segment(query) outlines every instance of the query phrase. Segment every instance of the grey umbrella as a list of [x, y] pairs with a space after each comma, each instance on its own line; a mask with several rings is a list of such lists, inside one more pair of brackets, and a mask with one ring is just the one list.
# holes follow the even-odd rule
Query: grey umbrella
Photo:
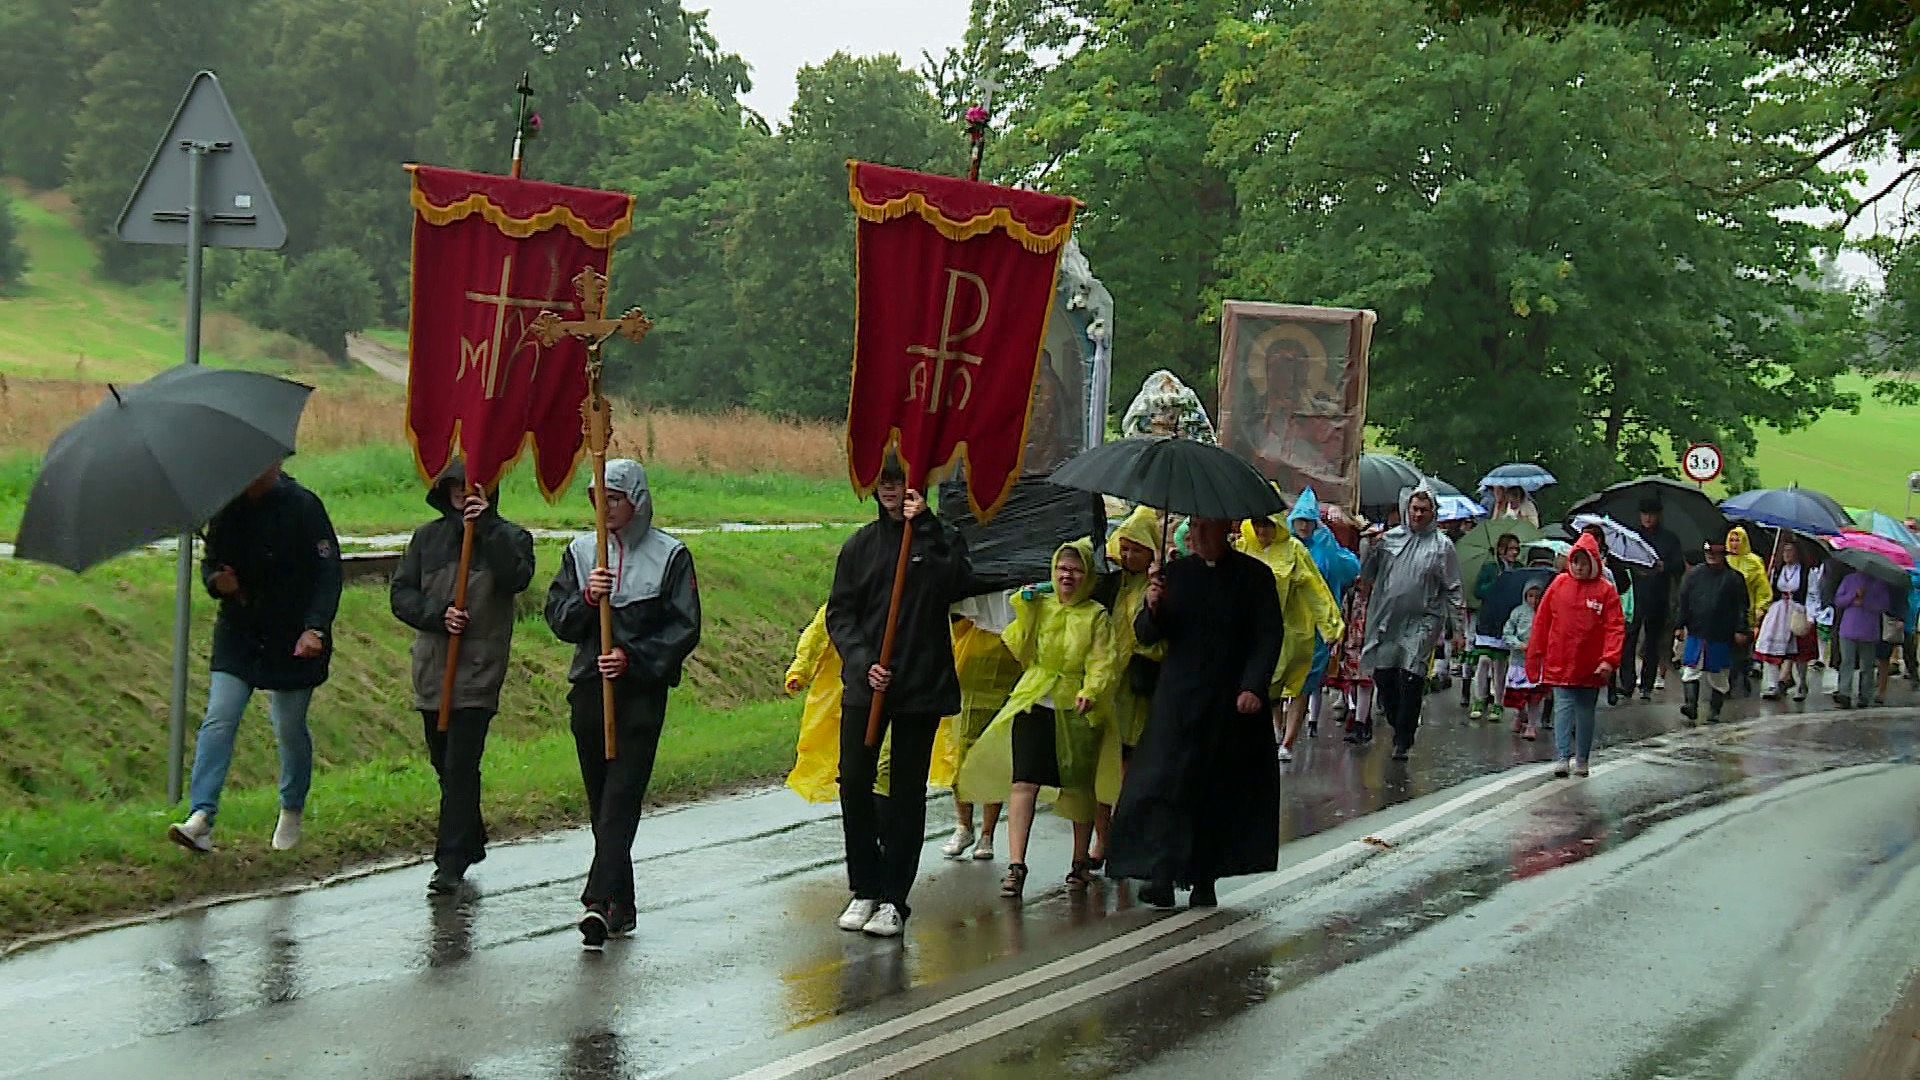
[[1417, 487], [1425, 478], [1418, 468], [1403, 458], [1389, 454], [1373, 452], [1361, 455], [1359, 467], [1359, 500], [1363, 508], [1380, 509], [1397, 507], [1402, 489]]
[[49, 449], [29, 499], [16, 544], [16, 556], [81, 570], [149, 542], [199, 528], [265, 470], [293, 452], [298, 424], [311, 387], [259, 373], [182, 365], [126, 389], [109, 388], [109, 396], [94, 411], [58, 436]]

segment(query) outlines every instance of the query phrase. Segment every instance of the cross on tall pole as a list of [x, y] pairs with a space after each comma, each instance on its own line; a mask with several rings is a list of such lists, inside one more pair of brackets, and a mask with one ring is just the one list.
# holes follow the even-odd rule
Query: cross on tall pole
[[[570, 336], [586, 343], [588, 354], [588, 396], [584, 411], [587, 448], [593, 462], [598, 566], [609, 566], [609, 534], [606, 503], [606, 464], [611, 435], [610, 408], [602, 390], [602, 345], [616, 335], [637, 343], [643, 340], [654, 324], [637, 306], [612, 319], [606, 318], [607, 278], [589, 267], [572, 278], [582, 317], [568, 321], [551, 310], [542, 311], [528, 327], [528, 335], [543, 346], [551, 346]], [[616, 758], [615, 701], [612, 681], [603, 677], [602, 690], [605, 756], [608, 761]], [[599, 604], [602, 655], [613, 652], [614, 645], [611, 601]]]

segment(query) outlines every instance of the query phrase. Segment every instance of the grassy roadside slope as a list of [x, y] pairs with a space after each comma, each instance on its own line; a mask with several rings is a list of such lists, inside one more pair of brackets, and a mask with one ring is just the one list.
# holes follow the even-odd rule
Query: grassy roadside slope
[[[218, 857], [192, 860], [163, 840], [163, 827], [181, 811], [164, 805], [171, 561], [136, 555], [79, 578], [20, 563], [0, 563], [0, 586], [10, 598], [0, 616], [0, 940], [207, 894], [334, 873], [366, 859], [431, 847], [435, 799], [433, 777], [419, 754], [420, 720], [410, 709], [409, 632], [387, 613], [384, 587], [350, 586], [336, 630], [339, 649], [332, 678], [316, 697], [312, 717], [317, 762], [308, 842], [292, 854], [269, 853], [266, 842], [277, 805], [275, 747], [259, 701], [244, 723], [222, 812]], [[778, 695], [793, 638], [824, 595], [842, 530], [803, 533], [699, 536], [689, 541], [700, 570], [706, 636], [673, 703], [653, 791], [663, 801], [782, 774], [789, 764], [798, 705]], [[486, 811], [498, 837], [577, 822], [584, 817], [563, 699], [567, 649], [552, 638], [537, 611], [561, 550], [551, 543], [541, 547], [541, 573], [522, 605], [514, 665], [488, 750]], [[197, 602], [191, 699], [196, 714], [204, 700], [211, 601]]]

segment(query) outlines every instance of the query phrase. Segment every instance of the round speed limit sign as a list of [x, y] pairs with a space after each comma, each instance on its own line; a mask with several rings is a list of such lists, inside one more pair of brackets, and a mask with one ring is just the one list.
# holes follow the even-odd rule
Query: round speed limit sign
[[1718, 478], [1723, 470], [1723, 460], [1721, 451], [1715, 445], [1702, 443], [1688, 448], [1683, 458], [1683, 470], [1688, 479], [1700, 484], [1708, 483]]

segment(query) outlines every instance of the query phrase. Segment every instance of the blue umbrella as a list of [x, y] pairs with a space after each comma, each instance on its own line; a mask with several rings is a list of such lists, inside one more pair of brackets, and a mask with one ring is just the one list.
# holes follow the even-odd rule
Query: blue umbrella
[[1531, 493], [1557, 483], [1556, 478], [1547, 470], [1539, 465], [1526, 463], [1509, 463], [1494, 469], [1480, 480], [1479, 489], [1484, 491], [1497, 487], [1517, 487]]
[[1855, 525], [1842, 506], [1826, 494], [1810, 489], [1792, 486], [1779, 489], [1761, 489], [1745, 492], [1723, 501], [1719, 506], [1728, 518], [1815, 535], [1836, 535]]
[[1436, 519], [1440, 522], [1447, 522], [1474, 519], [1488, 515], [1489, 511], [1476, 502], [1461, 495], [1440, 495], [1436, 509]]

